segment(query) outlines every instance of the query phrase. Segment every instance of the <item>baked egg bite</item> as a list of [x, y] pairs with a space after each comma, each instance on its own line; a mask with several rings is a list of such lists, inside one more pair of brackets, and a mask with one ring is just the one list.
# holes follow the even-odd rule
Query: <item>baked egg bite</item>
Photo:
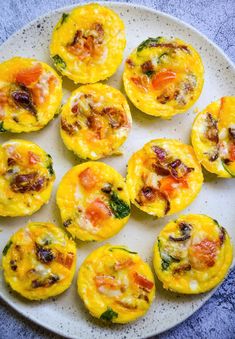
[[4, 132], [8, 131], [16, 133], [36, 131], [42, 129], [54, 116], [58, 111], [62, 97], [62, 84], [59, 76], [50, 66], [43, 62], [33, 59], [19, 57], [15, 57], [0, 64], [0, 132]]
[[24, 140], [12, 139], [0, 145], [0, 216], [9, 216], [13, 217], [30, 215], [40, 209], [43, 204], [47, 203], [50, 197], [55, 177], [51, 156], [33, 142]]
[[58, 227], [51, 223], [37, 222], [31, 222], [24, 228], [19, 229], [11, 238], [3, 250], [2, 265], [5, 279], [12, 289], [20, 294], [24, 297], [31, 300], [40, 300], [55, 296], [65, 291], [70, 286], [75, 272], [76, 256], [76, 247], [74, 242]]
[[75, 153], [79, 158], [86, 159], [96, 160], [103, 157], [117, 153], [119, 148], [126, 140], [132, 124], [132, 120], [130, 110], [127, 101], [120, 91], [107, 85], [99, 84], [93, 84], [89, 85], [85, 85], [74, 91], [62, 109], [61, 120], [61, 129], [60, 127], [61, 136], [67, 148]]
[[119, 232], [129, 219], [130, 211], [130, 206], [129, 197], [124, 179], [116, 170], [104, 163], [98, 162], [87, 162], [76, 166], [69, 170], [62, 179], [59, 185], [56, 198], [58, 207], [59, 207], [63, 224], [66, 229], [74, 238], [86, 241], [101, 241], [110, 237]]
[[194, 122], [192, 130], [192, 142], [196, 155], [201, 163], [209, 172], [217, 174], [219, 177], [228, 178], [235, 177], [235, 97], [230, 96], [226, 96], [210, 104], [201, 112], [197, 116]]
[[64, 13], [54, 29], [50, 49], [50, 53], [55, 65], [58, 70], [76, 83], [93, 83], [107, 78], [114, 74], [121, 62], [123, 57], [123, 52], [126, 45], [125, 30], [124, 23], [116, 13], [109, 8], [95, 4], [87, 4], [76, 8], [69, 13]]
[[197, 160], [192, 147], [173, 139], [157, 139], [149, 142], [141, 149], [132, 155], [128, 163], [127, 180], [127, 186], [131, 202], [143, 211], [158, 217], [163, 217], [181, 211], [192, 202], [200, 191], [203, 181], [203, 177], [200, 165]]
[[147, 312], [155, 296], [155, 287], [153, 274], [148, 264], [144, 262], [136, 252], [129, 251], [129, 249], [123, 246], [113, 246], [108, 244], [93, 251], [84, 261], [80, 268], [78, 276], [78, 292], [85, 305], [88, 309], [91, 315], [104, 321], [115, 323], [125, 323], [133, 321], [142, 316]]
[[163, 283], [164, 288], [175, 292], [187, 294], [196, 294], [208, 291], [220, 283], [224, 278], [227, 273], [232, 261], [233, 253], [230, 239], [225, 229], [219, 225], [217, 221], [205, 215], [195, 215], [185, 215], [174, 221], [169, 222], [162, 230], [159, 235], [156, 243], [154, 247], [154, 266], [157, 276]]
[[129, 98], [138, 109], [148, 114], [168, 119], [177, 114], [187, 111], [197, 100], [202, 90], [204, 79], [204, 70], [201, 58], [196, 50], [190, 45], [183, 41], [176, 38], [172, 39], [168, 39], [163, 37], [149, 38], [141, 43], [129, 56], [126, 61], [123, 77], [125, 90]]

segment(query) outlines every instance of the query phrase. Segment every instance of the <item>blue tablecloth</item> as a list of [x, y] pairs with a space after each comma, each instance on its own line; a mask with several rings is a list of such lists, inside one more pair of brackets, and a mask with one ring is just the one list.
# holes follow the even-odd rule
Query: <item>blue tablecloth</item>
[[[173, 15], [192, 25], [220, 46], [229, 56], [235, 62], [235, 0], [133, 0], [128, 2], [139, 3]], [[187, 320], [173, 329], [158, 336], [161, 339], [192, 339], [196, 338], [215, 339], [219, 338], [228, 339], [235, 339], [235, 270], [233, 270], [227, 279], [208, 302], [203, 307]], [[1, 5], [0, 28], [0, 43], [6, 40], [10, 35], [35, 18], [51, 10], [71, 4], [79, 3], [81, 1], [65, 0], [2, 0]], [[0, 339], [25, 338], [29, 339], [50, 338], [58, 338], [58, 336], [47, 331], [32, 323], [19, 315], [0, 300]]]

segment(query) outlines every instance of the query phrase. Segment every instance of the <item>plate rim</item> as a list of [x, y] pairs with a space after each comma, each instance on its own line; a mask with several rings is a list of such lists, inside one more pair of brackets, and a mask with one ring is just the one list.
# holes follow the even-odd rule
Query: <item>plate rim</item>
[[[86, 4], [95, 3], [108, 7], [111, 6], [120, 6], [130, 8], [134, 7], [146, 11], [148, 11], [154, 14], [168, 19], [189, 29], [202, 38], [213, 47], [224, 57], [226, 61], [235, 73], [235, 64], [230, 58], [222, 49], [221, 47], [211, 40], [204, 34], [190, 24], [172, 15], [167, 13], [145, 5], [125, 2], [123, 1], [90, 1], [83, 0], [79, 3], [65, 6], [54, 9], [43, 14], [30, 21], [12, 34], [0, 45], [0, 49], [1, 48], [18, 34], [23, 31], [27, 29], [38, 21], [46, 17], [58, 12], [72, 10], [73, 8], [82, 6]], [[58, 328], [56, 329], [47, 324], [42, 324], [38, 319], [33, 316], [25, 314], [20, 310], [14, 302], [4, 297], [0, 290], [0, 300], [2, 299], [6, 305], [8, 305], [15, 311], [20, 315], [27, 319], [31, 321], [35, 324], [55, 334], [59, 334], [61, 336], [65, 338], [77, 339], [76, 336], [69, 335], [65, 335], [65, 333]], [[158, 332], [159, 333], [154, 332], [143, 338], [149, 338], [153, 336], [161, 334], [172, 329], [181, 324], [188, 319], [194, 314], [201, 309], [201, 308], [212, 296], [216, 291], [223, 283], [227, 278], [231, 271], [235, 265], [235, 258], [234, 258], [230, 268], [222, 282], [217, 286], [209, 292], [199, 307], [193, 310], [188, 314], [183, 317], [180, 321], [172, 325], [170, 325], [162, 331]]]

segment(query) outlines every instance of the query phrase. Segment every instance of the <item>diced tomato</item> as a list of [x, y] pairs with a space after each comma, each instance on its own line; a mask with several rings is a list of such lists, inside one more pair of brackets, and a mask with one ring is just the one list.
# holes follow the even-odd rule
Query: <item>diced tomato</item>
[[16, 74], [16, 82], [24, 84], [26, 86], [30, 85], [30, 84], [35, 82], [38, 81], [39, 78], [42, 72], [42, 67], [39, 63], [33, 66], [34, 67], [24, 69], [20, 71]]
[[137, 284], [141, 287], [149, 291], [153, 288], [154, 284], [153, 282], [149, 280], [145, 277], [136, 272], [134, 272], [134, 280], [136, 283]]
[[111, 215], [111, 211], [110, 210], [103, 201], [98, 198], [92, 202], [87, 208], [85, 214], [86, 218], [95, 226], [99, 226], [103, 221], [108, 219]]
[[231, 161], [235, 161], [235, 144], [233, 143], [231, 143], [229, 149], [229, 158]]
[[173, 177], [169, 175], [170, 176], [163, 177], [160, 181], [160, 191], [165, 193], [168, 197], [173, 198], [175, 197], [177, 193], [177, 189], [182, 188], [188, 188], [188, 184], [186, 179], [182, 179], [178, 180]]
[[162, 70], [154, 75], [152, 79], [152, 85], [154, 89], [159, 89], [170, 83], [174, 81], [176, 77], [176, 73], [172, 71], [168, 70]]
[[92, 169], [88, 167], [78, 175], [80, 183], [83, 187], [84, 189], [89, 190], [93, 189], [96, 185], [98, 180], [96, 176], [92, 170]]
[[49, 91], [52, 92], [54, 89], [56, 85], [57, 81], [56, 77], [53, 75], [51, 75], [48, 80], [49, 87]]
[[61, 264], [65, 267], [69, 269], [71, 268], [74, 260], [74, 254], [70, 252], [68, 253], [67, 254], [67, 255], [58, 251], [56, 257], [56, 261]]
[[114, 270], [117, 271], [124, 269], [133, 265], [134, 265], [134, 264], [133, 260], [129, 258], [130, 259], [128, 259], [124, 261], [115, 263], [114, 266]]
[[30, 151], [29, 150], [28, 155], [29, 164], [33, 165], [39, 162], [40, 161], [40, 157], [36, 154]]
[[190, 264], [191, 264], [193, 268], [198, 269], [206, 269], [206, 268], [214, 266], [216, 259], [219, 243], [220, 242], [209, 240], [210, 239], [205, 239], [200, 242], [200, 243], [190, 246], [189, 251]]
[[149, 85], [147, 76], [146, 75], [142, 75], [144, 76], [132, 77], [129, 79], [140, 89], [146, 92]]

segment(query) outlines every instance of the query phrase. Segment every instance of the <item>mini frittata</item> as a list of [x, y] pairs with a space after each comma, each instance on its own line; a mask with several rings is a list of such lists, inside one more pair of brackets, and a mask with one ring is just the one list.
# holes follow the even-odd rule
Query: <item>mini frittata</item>
[[114, 169], [104, 163], [98, 162], [87, 162], [76, 166], [69, 170], [62, 179], [59, 185], [57, 193], [57, 204], [60, 210], [62, 221], [65, 228], [73, 237], [85, 241], [100, 241], [108, 238], [119, 232], [129, 219], [130, 211], [130, 205], [128, 192], [123, 177]]
[[99, 84], [92, 84], [90, 85], [85, 85], [74, 91], [62, 109], [61, 120], [61, 136], [67, 148], [72, 151], [78, 156], [83, 159], [87, 159], [96, 160], [106, 156], [114, 154], [118, 152], [118, 148], [123, 144], [127, 137], [132, 124], [132, 120], [130, 110], [127, 101], [120, 91], [107, 85]]
[[170, 222], [163, 228], [158, 237], [154, 249], [154, 266], [157, 276], [163, 283], [163, 287], [175, 292], [187, 294], [196, 294], [208, 291], [216, 286], [223, 280], [227, 273], [231, 264], [233, 256], [233, 251], [229, 236], [224, 228], [215, 220], [205, 215], [192, 215], [182, 215], [179, 219]]
[[0, 132], [4, 132], [8, 131], [16, 133], [36, 131], [42, 129], [55, 115], [59, 110], [62, 97], [62, 82], [58, 75], [50, 66], [43, 62], [33, 59], [19, 57], [15, 57], [0, 64]]
[[155, 296], [155, 287], [153, 274], [148, 264], [144, 262], [136, 252], [132, 252], [127, 248], [123, 246], [113, 246], [108, 244], [93, 251], [84, 261], [80, 268], [78, 276], [78, 293], [91, 314], [93, 316], [107, 322], [118, 323], [125, 323], [133, 321], [142, 316], [147, 312]]
[[13, 217], [30, 215], [40, 209], [43, 204], [47, 203], [50, 197], [55, 177], [51, 156], [33, 142], [24, 140], [12, 139], [0, 145], [0, 216], [9, 216]]
[[158, 217], [163, 217], [181, 211], [192, 202], [200, 191], [203, 181], [203, 177], [200, 164], [197, 160], [192, 147], [173, 139], [157, 139], [149, 142], [141, 149], [132, 155], [128, 163], [127, 182], [127, 186], [130, 197], [132, 203], [145, 212]]
[[226, 96], [210, 104], [201, 112], [197, 116], [194, 122], [192, 130], [192, 142], [196, 155], [201, 163], [208, 171], [216, 174], [220, 177], [227, 178], [235, 177], [235, 97], [230, 96]]
[[196, 101], [201, 93], [204, 81], [204, 68], [199, 54], [192, 46], [183, 41], [176, 38], [170, 39], [161, 37], [150, 38], [142, 42], [129, 56], [126, 61], [123, 77], [125, 90], [129, 98], [138, 109], [148, 114], [168, 119], [176, 114], [186, 112]]
[[76, 247], [74, 242], [58, 227], [51, 223], [37, 222], [31, 222], [24, 228], [19, 229], [11, 238], [3, 250], [2, 265], [5, 279], [12, 289], [28, 299], [33, 300], [40, 300], [55, 296], [65, 291], [70, 286], [75, 272], [76, 258]]
[[114, 74], [121, 62], [123, 57], [123, 52], [126, 45], [125, 30], [124, 23], [116, 13], [109, 8], [92, 3], [77, 7], [69, 13], [64, 13], [54, 29], [50, 49], [50, 53], [56, 67], [61, 73], [71, 79], [76, 83], [93, 83], [107, 78]]

